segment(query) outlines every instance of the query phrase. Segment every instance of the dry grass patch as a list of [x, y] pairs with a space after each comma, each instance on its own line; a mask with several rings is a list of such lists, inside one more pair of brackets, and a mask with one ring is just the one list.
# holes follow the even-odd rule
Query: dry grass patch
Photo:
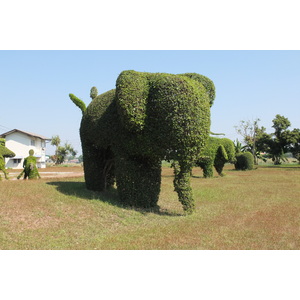
[[199, 168], [195, 168], [191, 179], [197, 211], [192, 216], [185, 216], [173, 187], [173, 170], [167, 167], [163, 168], [161, 193], [159, 202], [160, 210], [152, 211], [125, 207], [119, 202], [116, 189], [103, 193], [98, 193], [86, 190], [83, 178], [72, 178], [44, 179], [33, 181], [0, 181], [0, 249], [7, 249], [300, 249], [300, 173], [298, 168], [291, 169], [279, 168], [258, 168], [257, 170], [245, 172], [232, 170], [232, 166], [226, 166], [227, 176], [204, 179]]

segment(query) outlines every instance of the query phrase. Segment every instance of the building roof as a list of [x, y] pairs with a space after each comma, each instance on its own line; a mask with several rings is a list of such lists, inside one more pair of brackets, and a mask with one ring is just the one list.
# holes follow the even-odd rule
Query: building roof
[[1, 138], [4, 138], [9, 135], [13, 133], [18, 132], [25, 134], [29, 136], [38, 138], [44, 140], [51, 140], [51, 139], [38, 134], [32, 133], [26, 131], [15, 129], [12, 130], [7, 132], [0, 135]]

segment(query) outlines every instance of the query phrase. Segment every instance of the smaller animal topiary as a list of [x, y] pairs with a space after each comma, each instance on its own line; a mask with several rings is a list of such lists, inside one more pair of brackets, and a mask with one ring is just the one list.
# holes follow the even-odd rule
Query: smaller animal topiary
[[40, 175], [36, 166], [36, 158], [33, 156], [34, 152], [32, 149], [29, 152], [29, 156], [25, 158], [23, 165], [23, 171], [18, 175], [17, 180], [18, 178], [19, 180], [24, 173], [24, 180], [28, 178], [29, 179], [35, 179], [40, 178]]
[[213, 177], [213, 166], [220, 176], [224, 176], [223, 170], [225, 163], [231, 163], [235, 162], [235, 152], [234, 143], [230, 139], [224, 138], [209, 137], [207, 145], [201, 153], [196, 165], [202, 168], [204, 177], [207, 178]]
[[[15, 153], [10, 150], [9, 149], [5, 147], [5, 139], [1, 138], [0, 139], [0, 170], [4, 173], [5, 179], [9, 180], [8, 175], [8, 173], [5, 168], [5, 159], [3, 158], [8, 157], [6, 158], [10, 157], [10, 158], [15, 156]], [[0, 182], [2, 179], [0, 174], [0, 176]]]
[[252, 170], [254, 167], [254, 158], [252, 154], [253, 153], [247, 152], [241, 152], [236, 155], [235, 169], [238, 170]]

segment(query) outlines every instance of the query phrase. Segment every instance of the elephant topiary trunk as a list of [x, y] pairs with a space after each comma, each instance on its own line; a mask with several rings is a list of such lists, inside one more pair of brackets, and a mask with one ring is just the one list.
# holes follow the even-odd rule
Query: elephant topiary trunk
[[178, 75], [159, 73], [144, 73], [133, 71], [123, 71], [117, 79], [115, 89], [96, 96], [95, 86], [91, 92], [94, 98], [87, 108], [83, 102], [71, 93], [70, 99], [82, 110], [83, 115], [80, 128], [80, 135], [82, 144], [85, 178], [87, 188], [91, 190], [102, 191], [113, 185], [116, 180], [120, 200], [127, 205], [147, 208], [156, 206], [159, 198], [161, 181], [161, 160], [176, 161], [174, 186], [185, 211], [190, 214], [194, 209], [194, 202], [189, 181], [190, 171], [198, 156], [205, 146], [210, 132], [210, 109], [215, 97], [215, 90], [213, 82], [206, 77], [195, 73], [189, 73]]

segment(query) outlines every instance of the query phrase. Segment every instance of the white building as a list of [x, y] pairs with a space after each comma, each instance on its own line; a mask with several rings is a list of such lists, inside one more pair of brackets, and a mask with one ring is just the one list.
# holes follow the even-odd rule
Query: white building
[[19, 169], [23, 169], [23, 163], [25, 158], [29, 156], [29, 151], [30, 149], [34, 150], [34, 155], [37, 159], [37, 168], [46, 168], [46, 142], [52, 140], [40, 135], [16, 129], [15, 129], [8, 132], [1, 134], [0, 138], [5, 138], [6, 142], [5, 146], [16, 154], [16, 156], [12, 158], [5, 158], [6, 168]]

